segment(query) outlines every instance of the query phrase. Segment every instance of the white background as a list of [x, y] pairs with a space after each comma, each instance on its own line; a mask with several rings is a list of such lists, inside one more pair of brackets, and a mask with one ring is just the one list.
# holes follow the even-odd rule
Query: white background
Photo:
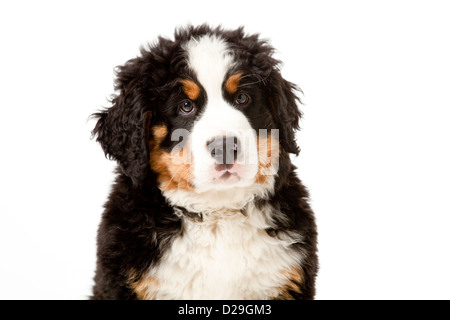
[[138, 54], [140, 46], [152, 41], [159, 35], [171, 37], [176, 26], [206, 22], [231, 28], [244, 25], [249, 33], [260, 33], [278, 49], [277, 58], [284, 60], [283, 75], [304, 90], [302, 130], [297, 137], [303, 152], [295, 160], [301, 178], [311, 193], [311, 203], [317, 217], [321, 268], [317, 282], [317, 299], [450, 299], [450, 149], [450, 10], [445, 1], [223, 1], [5, 1], [0, 4], [0, 299], [85, 299], [90, 293], [95, 266], [96, 231], [113, 176], [113, 163], [105, 159], [99, 144], [89, 139], [94, 123], [87, 116], [108, 104], [107, 99], [113, 91], [113, 68]]

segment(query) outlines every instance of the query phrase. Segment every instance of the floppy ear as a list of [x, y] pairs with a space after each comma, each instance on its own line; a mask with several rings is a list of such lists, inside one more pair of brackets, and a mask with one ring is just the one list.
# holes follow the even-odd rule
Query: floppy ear
[[278, 125], [279, 131], [280, 144], [285, 151], [298, 155], [300, 151], [295, 139], [295, 131], [299, 129], [299, 121], [301, 117], [301, 113], [298, 107], [297, 103], [301, 103], [300, 98], [294, 93], [301, 90], [297, 86], [283, 79], [279, 71], [277, 70], [273, 70], [269, 78], [270, 83], [269, 86], [269, 99], [275, 119]]
[[96, 136], [104, 151], [106, 156], [112, 160], [116, 160], [121, 171], [131, 179], [134, 185], [139, 185], [148, 168], [148, 149], [146, 135], [146, 127], [151, 117], [151, 112], [146, 105], [142, 81], [142, 61], [137, 58], [129, 61], [123, 66], [119, 67], [116, 72], [115, 88], [120, 94], [112, 96], [112, 106], [98, 113], [91, 115], [98, 119], [95, 127], [92, 132], [92, 137]]

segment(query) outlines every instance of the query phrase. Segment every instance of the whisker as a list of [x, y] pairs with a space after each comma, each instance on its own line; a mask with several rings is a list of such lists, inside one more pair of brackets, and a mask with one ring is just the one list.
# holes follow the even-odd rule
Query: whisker
[[189, 166], [179, 174], [178, 186], [177, 184], [178, 191], [180, 188], [181, 180], [183, 180], [187, 182], [188, 174], [193, 172], [191, 172], [191, 167]]
[[175, 172], [172, 176], [170, 180], [167, 184], [165, 189], [162, 191], [167, 191], [168, 188], [175, 177], [178, 173], [183, 167], [181, 165]]
[[261, 83], [259, 82], [263, 82], [264, 86], [266, 86], [266, 79], [270, 76], [271, 72], [270, 72], [263, 78], [261, 75], [257, 74], [251, 74], [245, 75], [241, 77], [241, 80], [248, 77], [256, 77], [258, 80], [254, 82], [246, 83], [240, 83], [238, 87], [239, 88], [251, 85]]

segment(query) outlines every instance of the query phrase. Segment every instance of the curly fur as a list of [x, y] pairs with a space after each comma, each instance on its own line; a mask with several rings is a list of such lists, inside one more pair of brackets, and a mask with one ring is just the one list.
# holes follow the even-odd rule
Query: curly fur
[[[300, 112], [296, 104], [300, 101], [295, 92], [299, 90], [295, 85], [283, 79], [279, 69], [279, 62], [272, 57], [274, 49], [257, 35], [246, 35], [242, 29], [226, 30], [203, 25], [198, 27], [190, 26], [176, 30], [173, 40], [160, 37], [154, 44], [142, 49], [140, 55], [117, 68], [115, 88], [118, 93], [111, 98], [112, 106], [93, 115], [99, 120], [92, 132], [108, 157], [117, 162], [117, 176], [104, 211], [98, 233], [97, 267], [92, 299], [217, 298], [207, 285], [206, 275], [194, 276], [172, 274], [169, 278], [179, 278], [204, 286], [187, 294], [164, 288], [168, 270], [177, 270], [167, 262], [171, 254], [184, 244], [180, 242], [211, 218], [213, 210], [196, 209], [176, 199], [190, 193], [200, 203], [203, 198], [191, 190], [165, 192], [160, 183], [162, 171], [150, 165], [152, 156], [157, 154], [154, 150], [170, 150], [173, 146], [167, 137], [156, 137], [155, 128], [163, 127], [170, 132], [179, 126], [192, 130], [195, 122], [173, 116], [174, 94], [181, 94], [179, 75], [192, 74], [184, 45], [190, 41], [205, 36], [221, 38], [232, 53], [236, 69], [243, 70], [251, 80], [248, 85], [254, 88], [254, 101], [263, 107], [259, 111], [247, 110], [242, 112], [252, 125], [267, 129], [279, 129], [279, 168], [270, 186], [257, 192], [248, 191], [250, 196], [237, 208], [220, 208], [217, 220], [234, 228], [230, 215], [241, 215], [248, 225], [267, 243], [276, 242], [279, 248], [274, 255], [286, 261], [285, 265], [293, 267], [282, 270], [275, 266], [266, 270], [279, 270], [271, 276], [282, 285], [274, 287], [260, 282], [257, 269], [253, 269], [246, 288], [235, 286], [225, 298], [302, 299], [314, 299], [317, 268], [316, 229], [313, 213], [308, 204], [308, 193], [297, 176], [288, 153], [298, 155], [299, 149], [295, 140], [295, 132], [299, 127]], [[244, 255], [254, 256], [250, 247], [241, 249]], [[199, 101], [207, 101], [207, 97], [200, 94]], [[204, 296], [201, 288], [213, 296]], [[200, 269], [205, 275], [209, 269]]]

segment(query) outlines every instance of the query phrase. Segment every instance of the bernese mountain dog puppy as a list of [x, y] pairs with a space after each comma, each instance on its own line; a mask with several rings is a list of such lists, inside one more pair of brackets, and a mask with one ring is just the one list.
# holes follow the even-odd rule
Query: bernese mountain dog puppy
[[97, 120], [93, 133], [109, 158], [117, 162], [116, 179], [105, 207], [97, 238], [97, 264], [92, 299], [314, 299], [315, 279], [318, 268], [315, 219], [308, 203], [308, 193], [295, 173], [289, 154], [298, 155], [299, 149], [295, 140], [295, 131], [299, 128], [298, 87], [282, 78], [277, 60], [273, 56], [274, 49], [257, 35], [248, 35], [242, 29], [228, 30], [201, 25], [177, 29], [173, 40], [161, 37], [153, 44], [141, 49], [141, 54], [117, 68], [115, 85], [116, 93], [112, 98], [110, 107], [93, 115]]

